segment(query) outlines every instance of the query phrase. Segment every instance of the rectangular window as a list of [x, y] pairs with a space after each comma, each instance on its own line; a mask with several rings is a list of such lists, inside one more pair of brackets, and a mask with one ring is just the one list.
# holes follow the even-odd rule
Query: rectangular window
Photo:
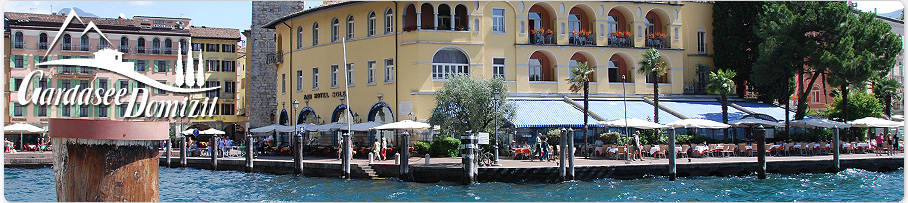
[[539, 59], [530, 59], [529, 62], [529, 81], [541, 81], [543, 80], [542, 75], [542, 70], [541, 63]]
[[146, 71], [146, 67], [145, 60], [137, 60], [136, 63], [136, 71], [138, 71], [142, 72]]
[[88, 117], [89, 109], [88, 105], [83, 105], [79, 106], [79, 117]]
[[346, 82], [348, 87], [350, 87], [354, 86], [355, 82], [354, 81], [354, 64], [352, 63], [348, 63], [346, 66]]
[[492, 16], [493, 20], [492, 31], [495, 32], [505, 32], [504, 27], [504, 22], [505, 24], [504, 17], [505, 9], [494, 8]]
[[394, 80], [394, 59], [385, 59], [385, 75], [384, 82], [387, 83], [392, 83]]
[[811, 90], [811, 97], [812, 103], [820, 103], [820, 90], [817, 88], [815, 88]]
[[[207, 88], [216, 87], [220, 86], [220, 82], [218, 81], [206, 81], [205, 86]], [[207, 91], [206, 94], [207, 97], [212, 98], [216, 97], [220, 97], [220, 91]]]
[[144, 83], [138, 82], [134, 83], [136, 84], [136, 88], [141, 89], [142, 89], [146, 88], [146, 84]]
[[337, 65], [331, 65], [331, 69], [330, 76], [331, 77], [330, 86], [332, 88], [337, 88], [338, 86], [337, 82], [338, 78], [338, 72], [339, 66]]
[[621, 76], [619, 70], [619, 61], [609, 61], [608, 64], [608, 74], [609, 82], [612, 83], [618, 83], [622, 82], [621, 80]]
[[16, 90], [18, 90], [20, 86], [24, 79], [20, 78], [13, 78], [11, 85], [12, 86], [11, 89]]
[[24, 62], [24, 56], [22, 55], [14, 55], [14, 67], [17, 68], [23, 68], [25, 67]]
[[297, 76], [296, 91], [298, 92], [302, 91], [303, 87], [303, 71], [301, 70], [297, 70]]
[[127, 106], [126, 104], [122, 104], [118, 106], [119, 110], [118, 116], [121, 117], [125, 117], [125, 113], [127, 110]]
[[[43, 89], [47, 89], [49, 86], [48, 87], [49, 79], [47, 78], [41, 78], [43, 79], [39, 80], [38, 86]], [[103, 80], [105, 83], [103, 84], [106, 84], [106, 80], [107, 79], [100, 79]]]
[[313, 90], [317, 90], [319, 88], [318, 84], [318, 76], [319, 72], [317, 67], [313, 67], [315, 68], [312, 68], [312, 88]]
[[128, 81], [124, 80], [120, 80], [119, 83], [120, 83], [120, 87], [118, 88], [123, 89], [127, 89], [127, 91], [129, 91], [131, 90], [128, 90], [129, 86], [129, 85]]
[[162, 60], [158, 60], [156, 61], [157, 65], [157, 72], [167, 72], [168, 70], [168, 68], [167, 61]]
[[[157, 94], [167, 94], [166, 90], [160, 89], [155, 88], [156, 95]], [[158, 80], [157, 82], [164, 84], [166, 84], [167, 81], [165, 80]]]
[[98, 112], [97, 116], [100, 117], [108, 117], [108, 112], [109, 106], [107, 105], [101, 105], [99, 106], [98, 107]]
[[87, 80], [80, 80], [80, 91], [84, 89], [88, 89], [91, 88], [89, 84], [89, 81]]
[[21, 105], [17, 102], [14, 102], [14, 116], [19, 117], [20, 117], [24, 116], [25, 112], [24, 114], [25, 107]]
[[[64, 105], [66, 106], [62, 106], [62, 116], [65, 117], [71, 117], [71, 105]], [[125, 107], [125, 104], [124, 105]]]
[[697, 33], [697, 37], [698, 43], [697, 42], [698, 48], [698, 53], [701, 54], [706, 54], [707, 50], [706, 49], [706, 41], [705, 36], [706, 38], [705, 32], [701, 32], [703, 31]]
[[195, 51], [201, 51], [202, 47], [202, 43], [192, 43], [192, 50]]
[[204, 51], [211, 52], [219, 52], [220, 47], [219, 44], [206, 44], [206, 50]]
[[216, 60], [206, 60], [206, 70], [210, 72], [216, 72], [220, 71], [220, 61]]
[[234, 115], [234, 104], [224, 103], [225, 104], [220, 104], [221, 108], [221, 115]]
[[654, 34], [655, 32], [655, 18], [650, 17], [646, 17], [648, 18], [645, 18], [646, 32], [647, 36], [649, 34]]
[[222, 48], [222, 52], [229, 53], [234, 53], [235, 51], [235, 45], [231, 44], [224, 44], [220, 47]]
[[282, 82], [281, 86], [282, 90], [282, 94], [286, 94], [286, 74], [284, 73], [282, 73]]
[[493, 77], [501, 78], [504, 79], [505, 77], [505, 58], [493, 58], [493, 68], [492, 66], [493, 72]]
[[367, 64], [367, 85], [375, 85], [375, 81], [376, 65], [376, 61], [368, 61]]
[[48, 106], [44, 105], [39, 105], [37, 109], [38, 109], [38, 116], [41, 117], [46, 117], [47, 115]]
[[221, 61], [221, 70], [224, 72], [236, 72], [235, 65], [235, 61]]
[[224, 84], [223, 88], [225, 93], [235, 93], [235, 82], [231, 81], [225, 81]]

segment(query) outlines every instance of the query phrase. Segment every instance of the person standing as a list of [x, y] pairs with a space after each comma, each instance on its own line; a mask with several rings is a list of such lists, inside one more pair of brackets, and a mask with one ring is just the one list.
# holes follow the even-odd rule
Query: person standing
[[883, 134], [884, 133], [880, 133], [876, 138], [876, 144], [877, 149], [873, 151], [875, 151], [877, 156], [882, 156], [883, 144], [883, 142], [885, 138]]
[[541, 150], [542, 144], [542, 134], [540, 133], [538, 133], [536, 139], [535, 145], [534, 146], [535, 150], [534, 152], [534, 156], [538, 156], [540, 161], [542, 161], [542, 148]]
[[387, 139], [383, 136], [382, 135], [381, 142], [381, 146], [380, 157], [382, 161], [386, 160], [387, 158], [386, 153], [388, 145], [387, 144]]
[[372, 152], [374, 156], [373, 158], [376, 160], [381, 160], [381, 154], [380, 156], [381, 147], [381, 143], [379, 139], [376, 139], [374, 143], [373, 142], [373, 147]]
[[890, 134], [892, 141], [893, 145], [892, 146], [893, 154], [897, 154], [895, 153], [899, 152], [899, 139], [897, 135], [892, 135]]
[[638, 131], [636, 131], [634, 135], [634, 140], [633, 147], [634, 145], [633, 155], [634, 153], [632, 160], [636, 160], [638, 156], [642, 162], [643, 159], [641, 154], [642, 146], [640, 140], [640, 132]]

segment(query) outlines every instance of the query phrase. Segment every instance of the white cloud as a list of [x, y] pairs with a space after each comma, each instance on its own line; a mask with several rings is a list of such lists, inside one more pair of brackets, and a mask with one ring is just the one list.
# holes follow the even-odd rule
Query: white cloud
[[147, 6], [155, 4], [155, 2], [151, 1], [128, 1], [129, 6], [130, 5], [139, 6]]
[[863, 11], [870, 12], [874, 11], [875, 8], [878, 13], [888, 13], [896, 11], [904, 8], [904, 3], [897, 1], [853, 1], [853, 3], [857, 3], [857, 8]]

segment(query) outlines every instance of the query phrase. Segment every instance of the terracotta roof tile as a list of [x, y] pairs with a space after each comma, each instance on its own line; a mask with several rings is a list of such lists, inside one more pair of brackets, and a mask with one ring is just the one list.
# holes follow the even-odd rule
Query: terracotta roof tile
[[[63, 15], [55, 15], [43, 14], [27, 13], [5, 12], [5, 17], [11, 21], [18, 21], [22, 20], [32, 22], [44, 22], [63, 23], [67, 16]], [[110, 18], [86, 17], [79, 16], [81, 20], [85, 22], [91, 21], [98, 25], [121, 26], [136, 26], [136, 22], [130, 19]]]
[[239, 29], [225, 28], [201, 27], [197, 27], [193, 26], [189, 28], [191, 37], [208, 38], [238, 39], [236, 40], [241, 40], [241, 34]]

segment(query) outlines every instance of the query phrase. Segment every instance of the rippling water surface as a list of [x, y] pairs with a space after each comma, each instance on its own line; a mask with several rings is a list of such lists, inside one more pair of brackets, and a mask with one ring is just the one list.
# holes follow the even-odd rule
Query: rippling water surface
[[[899, 201], [904, 195], [904, 170], [882, 173], [851, 169], [833, 174], [769, 175], [769, 179], [759, 181], [755, 176], [735, 177], [699, 177], [681, 178], [673, 182], [663, 177], [651, 177], [634, 180], [603, 179], [591, 181], [572, 181], [555, 184], [533, 183], [484, 183], [466, 186], [448, 182], [434, 183], [413, 183], [388, 180], [344, 180], [335, 178], [303, 177], [296, 175], [278, 175], [232, 171], [214, 171], [186, 168], [170, 168], [160, 167], [160, 195], [162, 201], [222, 202], [285, 201], [708, 201], [712, 202], [741, 201]], [[52, 168], [26, 169], [6, 168], [4, 175], [4, 196], [9, 201], [56, 201]]]

